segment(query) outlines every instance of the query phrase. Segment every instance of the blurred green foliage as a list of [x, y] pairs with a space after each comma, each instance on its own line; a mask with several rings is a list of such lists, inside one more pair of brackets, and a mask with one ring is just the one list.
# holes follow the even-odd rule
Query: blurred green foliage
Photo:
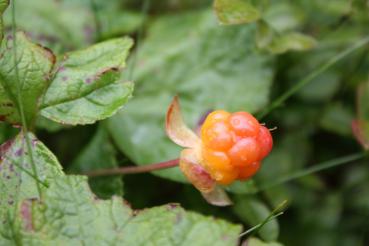
[[[220, 26], [212, 9], [212, 1], [176, 0], [155, 1], [151, 0], [134, 1], [72, 0], [47, 1], [43, 0], [17, 0], [17, 27], [25, 31], [35, 41], [54, 50], [58, 55], [64, 52], [86, 47], [99, 41], [128, 34], [135, 38], [136, 44], [126, 70], [120, 76], [135, 82], [134, 98], [113, 117], [92, 127], [64, 127], [41, 119], [37, 124], [37, 134], [62, 162], [64, 169], [74, 172], [125, 165], [143, 165], [178, 157], [179, 149], [166, 138], [163, 125], [167, 106], [174, 95], [179, 93], [186, 121], [195, 128], [206, 111], [221, 108], [231, 111], [244, 110], [256, 113], [344, 48], [368, 35], [369, 17], [369, 5], [367, 1], [337, 0], [322, 1], [318, 0], [240, 1], [261, 15], [252, 22], [239, 16], [236, 25]], [[286, 101], [284, 105], [274, 110], [262, 120], [269, 128], [278, 127], [273, 133], [275, 147], [254, 179], [245, 183], [236, 183], [229, 189], [236, 204], [231, 208], [214, 208], [204, 202], [199, 194], [190, 187], [176, 168], [149, 174], [110, 179], [90, 180], [91, 189], [103, 199], [113, 194], [121, 195], [136, 208], [150, 207], [168, 202], [180, 202], [184, 208], [243, 224], [248, 228], [260, 222], [286, 198], [290, 203], [286, 213], [266, 225], [257, 233], [265, 241], [277, 241], [285, 245], [367, 245], [369, 241], [369, 173], [368, 158], [258, 191], [258, 188], [316, 163], [362, 151], [351, 130], [351, 122], [358, 118], [368, 125], [367, 94], [357, 107], [357, 88], [368, 88], [369, 47], [365, 46], [344, 58], [337, 64], [316, 78]], [[2, 142], [15, 135], [16, 129], [0, 124], [0, 138]], [[10, 32], [11, 22], [10, 11], [6, 11], [4, 19], [5, 32]], [[280, 245], [276, 242], [266, 244], [252, 237], [248, 245]], [[364, 127], [360, 136], [369, 139], [367, 128]]]

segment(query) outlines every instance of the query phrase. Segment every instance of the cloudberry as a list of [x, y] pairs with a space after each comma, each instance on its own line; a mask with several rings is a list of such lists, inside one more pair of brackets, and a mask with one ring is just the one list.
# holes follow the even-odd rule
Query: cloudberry
[[242, 180], [252, 177], [260, 167], [260, 161], [268, 155], [272, 148], [273, 142], [272, 137], [269, 130], [263, 126], [250, 114], [246, 112], [238, 112], [231, 114], [221, 110], [217, 110], [208, 115], [201, 129], [202, 155], [204, 168], [208, 171], [212, 178], [221, 184], [231, 184], [235, 179]]
[[172, 141], [184, 148], [181, 152], [179, 163], [180, 168], [189, 181], [198, 189], [206, 200], [213, 205], [222, 206], [230, 205], [231, 201], [224, 190], [218, 184], [226, 185], [231, 183], [236, 180], [245, 180], [250, 178], [257, 172], [260, 167], [261, 160], [267, 156], [272, 149], [273, 141], [269, 130], [263, 126], [250, 114], [246, 112], [241, 112], [231, 113], [221, 110], [214, 111], [207, 116], [200, 130], [200, 137], [185, 124], [182, 117], [178, 97], [174, 97], [168, 109], [166, 119], [166, 130], [167, 134]]

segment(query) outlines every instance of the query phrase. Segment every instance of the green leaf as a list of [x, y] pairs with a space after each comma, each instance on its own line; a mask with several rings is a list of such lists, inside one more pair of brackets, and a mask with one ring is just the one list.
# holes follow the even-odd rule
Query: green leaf
[[54, 133], [60, 131], [60, 130], [70, 128], [70, 126], [61, 124], [48, 119], [40, 115], [36, 118], [36, 125], [37, 129], [42, 129], [47, 131], [51, 133]]
[[26, 245], [131, 245], [226, 245], [237, 245], [238, 237], [241, 227], [221, 220], [216, 220], [193, 213], [185, 211], [177, 205], [172, 204], [134, 212], [122, 199], [115, 197], [111, 200], [97, 200], [90, 191], [85, 176], [65, 176], [56, 178], [44, 195], [43, 202], [27, 200], [22, 203], [18, 215], [16, 235], [19, 235], [19, 241]]
[[133, 44], [131, 38], [117, 38], [94, 45], [86, 49], [65, 54], [63, 60], [58, 63], [57, 67], [57, 71], [43, 99], [41, 107], [41, 115], [59, 123], [75, 125], [78, 124], [91, 124], [99, 120], [104, 119], [114, 114], [131, 97], [133, 89], [133, 84], [129, 82], [115, 82], [119, 79], [121, 70], [125, 67], [125, 61], [128, 55], [129, 50]]
[[214, 0], [214, 10], [218, 18], [219, 23], [225, 25], [229, 25], [249, 23], [254, 22], [260, 18], [260, 14], [258, 10], [250, 3], [246, 0]]
[[[93, 41], [95, 29], [94, 26], [93, 17], [88, 6], [75, 3], [67, 3], [65, 0], [61, 1], [27, 0], [16, 0], [14, 4], [16, 10], [15, 15], [17, 26], [20, 30], [24, 30], [33, 40], [50, 48], [58, 54], [61, 51], [77, 49], [92, 43]], [[8, 11], [4, 16], [5, 28], [12, 28], [12, 20], [11, 11]]]
[[276, 33], [269, 25], [269, 24], [264, 21], [258, 22], [258, 26], [256, 38], [256, 43], [258, 48], [267, 50], [273, 54], [280, 54], [284, 53], [288, 51], [302, 51], [309, 50], [316, 46], [316, 41], [311, 37], [307, 35], [296, 32], [280, 33]]
[[[16, 138], [8, 141], [0, 146], [0, 154], [1, 158], [0, 167], [0, 191], [1, 195], [0, 204], [0, 234], [5, 233], [9, 233], [8, 228], [11, 223], [8, 216], [13, 213], [14, 209], [18, 202], [24, 199], [32, 199], [38, 197], [36, 182], [32, 168], [30, 158], [26, 147], [24, 134], [21, 132]], [[33, 158], [35, 162], [38, 175], [38, 181], [45, 183], [50, 183], [55, 178], [63, 174], [61, 168], [61, 167], [56, 158], [47, 148], [44, 144], [37, 140], [33, 134], [28, 135], [32, 143]], [[40, 186], [44, 189], [47, 187]]]
[[19, 130], [10, 126], [11, 125], [5, 124], [0, 124], [0, 142], [1, 144], [8, 140], [8, 139], [12, 138], [16, 136]]
[[280, 243], [276, 242], [264, 242], [257, 238], [252, 237], [247, 240], [247, 246], [284, 246]]
[[296, 32], [292, 32], [290, 33], [284, 34], [273, 41], [269, 48], [272, 53], [279, 54], [283, 53], [290, 50], [298, 51], [302, 51], [309, 50], [316, 46], [316, 40], [311, 37], [307, 35]]
[[[18, 32], [15, 37], [9, 36], [6, 41], [1, 45], [0, 66], [0, 111], [1, 119], [12, 124], [20, 125], [21, 121], [18, 111], [18, 104], [17, 95], [21, 98], [22, 104], [27, 124], [32, 126], [39, 107], [39, 101], [48, 85], [48, 82], [51, 76], [51, 71], [55, 62], [55, 57], [51, 51], [33, 43], [26, 37], [24, 33]], [[14, 66], [13, 38], [16, 38], [16, 46], [18, 73]], [[18, 82], [19, 84], [19, 96], [18, 93]]]
[[351, 136], [351, 122], [354, 116], [349, 107], [345, 106], [340, 103], [332, 103], [330, 104], [329, 104], [321, 115], [320, 122], [321, 127], [331, 132], [344, 136]]
[[3, 35], [3, 27], [4, 29], [3, 24], [3, 14], [8, 6], [9, 4], [9, 0], [0, 0], [0, 45], [1, 45], [4, 33]]
[[283, 0], [281, 1], [275, 1], [269, 4], [263, 12], [263, 20], [270, 24], [273, 28], [279, 32], [283, 32], [295, 30], [297, 28], [301, 28], [303, 24], [304, 16], [306, 14], [302, 8], [298, 8], [295, 4], [288, 1]]
[[[271, 212], [268, 207], [261, 202], [257, 199], [253, 197], [249, 196], [238, 196], [236, 200], [235, 204], [233, 208], [234, 212], [246, 223], [250, 225], [256, 225], [264, 221], [268, 217]], [[278, 238], [279, 230], [279, 226], [277, 220], [273, 219], [267, 223], [260, 229], [259, 229], [258, 233], [264, 240], [269, 241], [275, 240]]]
[[[307, 162], [310, 151], [310, 145], [308, 141], [309, 134], [310, 134], [308, 130], [303, 130], [299, 129], [293, 130], [291, 129], [288, 133], [284, 133], [283, 139], [279, 141], [277, 145], [275, 145], [269, 156], [264, 159], [260, 170], [256, 176], [257, 184], [262, 185], [269, 182], [272, 182], [276, 179], [282, 177], [286, 177], [295, 171], [302, 169]], [[295, 151], [290, 151], [293, 149]]]
[[[122, 7], [121, 1], [112, 1], [114, 0], [100, 2], [94, 0], [97, 6], [97, 11], [94, 13], [90, 0], [86, 1], [70, 0], [51, 1], [39, 0], [19, 0], [15, 2], [17, 27], [22, 30], [26, 31], [29, 36], [38, 43], [50, 48], [58, 55], [66, 51], [74, 50], [82, 48], [92, 44], [97, 40], [105, 40], [109, 38], [122, 36], [138, 29], [141, 25], [144, 18], [141, 13], [132, 11]], [[4, 15], [4, 21], [6, 29], [10, 29], [12, 24], [11, 10]], [[95, 23], [95, 13], [99, 24]], [[97, 24], [100, 29], [98, 34]]]
[[[300, 91], [296, 93], [297, 96], [305, 101], [310, 102], [322, 102], [331, 100], [332, 98], [339, 89], [341, 84], [340, 81], [340, 74], [337, 73], [337, 71], [327, 71], [322, 74], [303, 87]], [[306, 68], [302, 68], [300, 69], [306, 71]], [[303, 66], [301, 63], [299, 66]], [[291, 70], [291, 75], [293, 72]], [[290, 79], [293, 81], [293, 78]]]
[[237, 194], [253, 194], [257, 191], [257, 187], [253, 179], [245, 181], [237, 181], [232, 183], [231, 185], [224, 187], [226, 191], [228, 191]]
[[[109, 139], [109, 137], [104, 125], [100, 125], [96, 133], [90, 142], [82, 151], [77, 158], [72, 164], [69, 171], [73, 173], [83, 173], [94, 170], [108, 168], [113, 168], [118, 167], [115, 157], [115, 150], [112, 144]], [[109, 198], [113, 195], [123, 196], [123, 184], [122, 179], [119, 175], [115, 177], [98, 177], [89, 179], [89, 183], [92, 190], [95, 194], [101, 198]]]
[[[118, 6], [118, 8], [116, 7], [101, 9], [99, 7], [99, 12], [101, 28], [101, 33], [102, 39], [106, 39], [112, 37], [116, 37], [127, 33], [131, 33], [139, 29], [142, 25], [145, 18], [143, 14], [134, 12], [133, 11], [123, 10]], [[107, 1], [104, 1], [102, 5], [106, 5]]]
[[[109, 128], [112, 136], [121, 151], [137, 164], [142, 165], [174, 159], [179, 157], [180, 148], [173, 144], [165, 134], [164, 121], [167, 108], [174, 95], [179, 95], [184, 120], [190, 127], [195, 128], [203, 115], [211, 109], [225, 109], [229, 111], [245, 111], [254, 112], [265, 106], [268, 101], [269, 90], [273, 74], [270, 56], [261, 54], [254, 49], [253, 40], [254, 30], [252, 26], [218, 26], [211, 12], [207, 11], [165, 17], [161, 18], [148, 29], [149, 34], [138, 54], [138, 64], [134, 78], [136, 85], [135, 96], [126, 107], [109, 120]], [[164, 177], [179, 181], [185, 180], [178, 167], [154, 173]]]

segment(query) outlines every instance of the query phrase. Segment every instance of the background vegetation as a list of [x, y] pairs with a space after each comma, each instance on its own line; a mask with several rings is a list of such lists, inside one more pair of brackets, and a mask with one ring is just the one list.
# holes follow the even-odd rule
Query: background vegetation
[[[1, 115], [8, 115], [0, 125], [1, 156], [0, 207], [0, 245], [62, 244], [68, 242], [72, 245], [95, 242], [101, 245], [236, 245], [252, 236], [257, 237], [271, 245], [367, 245], [369, 241], [369, 174], [368, 159], [363, 148], [369, 146], [369, 81], [368, 77], [369, 65], [369, 3], [364, 0], [281, 0], [275, 1], [211, 0], [144, 0], [140, 1], [126, 0], [18, 0], [5, 11], [3, 18], [4, 39], [1, 47], [0, 78]], [[82, 174], [92, 170], [132, 165], [144, 165], [178, 158], [180, 149], [166, 137], [164, 127], [165, 111], [176, 93], [180, 98], [186, 121], [195, 129], [209, 110], [250, 111], [270, 127], [278, 127], [273, 133], [274, 149], [264, 162], [261, 171], [250, 181], [236, 183], [226, 188], [234, 202], [234, 206], [218, 208], [207, 204], [198, 191], [188, 184], [178, 167], [146, 174], [90, 178], [88, 182], [98, 198], [113, 200], [100, 201], [90, 192], [83, 176], [65, 176], [60, 167], [68, 174]], [[272, 219], [262, 227], [240, 238], [239, 233], [264, 221], [286, 200], [285, 214]], [[38, 43], [54, 52], [58, 63], [45, 58], [33, 43]], [[11, 51], [15, 39], [20, 60], [18, 73], [13, 72], [12, 65], [19, 57]], [[32, 157], [38, 169], [39, 181], [22, 169], [32, 174]], [[133, 209], [155, 208], [136, 213], [118, 199], [122, 196]], [[45, 80], [39, 92], [30, 92], [24, 84], [36, 87]], [[81, 98], [70, 96], [82, 88], [87, 94]], [[265, 245], [258, 239], [252, 238], [247, 245]], [[59, 85], [69, 78], [76, 81], [65, 87]], [[4, 108], [10, 99], [17, 107], [13, 109]], [[0, 10], [5, 10], [8, 1], [0, 1]], [[13, 86], [16, 79], [22, 85], [20, 90]], [[21, 121], [20, 104], [26, 113]], [[14, 125], [24, 125], [22, 134]], [[15, 28], [26, 33], [14, 35]], [[129, 35], [131, 39], [112, 39]], [[25, 124], [34, 135], [24, 130]], [[163, 203], [179, 203], [181, 207]], [[101, 45], [85, 48], [104, 41]], [[17, 169], [13, 177], [11, 168]]]

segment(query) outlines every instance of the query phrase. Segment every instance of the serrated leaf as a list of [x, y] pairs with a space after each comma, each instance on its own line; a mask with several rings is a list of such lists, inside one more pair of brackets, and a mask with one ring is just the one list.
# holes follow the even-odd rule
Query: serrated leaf
[[0, 45], [1, 45], [4, 34], [4, 32], [3, 27], [4, 29], [3, 22], [3, 14], [6, 9], [7, 8], [9, 4], [9, 0], [0, 0]]
[[[8, 141], [0, 146], [0, 154], [1, 158], [0, 167], [0, 191], [1, 195], [0, 204], [0, 234], [7, 234], [10, 226], [9, 215], [13, 214], [14, 208], [20, 200], [26, 199], [37, 198], [38, 196], [36, 182], [31, 164], [30, 158], [26, 146], [24, 134], [21, 132], [16, 138]], [[33, 134], [27, 134], [32, 143], [33, 158], [36, 164], [36, 168], [38, 175], [38, 180], [47, 184], [48, 183], [58, 176], [63, 175], [61, 167], [56, 158], [47, 148], [44, 144], [37, 140]], [[42, 190], [47, 188], [41, 185]]]
[[[56, 178], [44, 195], [44, 200], [40, 202], [35, 200], [31, 201], [24, 201], [20, 208], [21, 210], [17, 222], [19, 239], [23, 244], [30, 245], [149, 245], [220, 245], [237, 245], [238, 237], [241, 227], [220, 220], [216, 220], [193, 213], [185, 211], [177, 205], [173, 204], [162, 206], [135, 212], [119, 198], [115, 197], [111, 200], [99, 200], [95, 198], [88, 188], [86, 177], [78, 176], [66, 176]], [[23, 214], [21, 211], [29, 211]]]
[[[256, 51], [253, 44], [253, 26], [245, 26], [219, 27], [211, 12], [207, 11], [179, 15], [161, 18], [149, 28], [149, 34], [139, 51], [136, 71], [134, 78], [136, 85], [136, 95], [125, 108], [115, 116], [109, 119], [109, 127], [111, 134], [120, 150], [130, 157], [136, 164], [143, 165], [179, 158], [180, 149], [165, 135], [165, 115], [166, 109], [174, 95], [178, 94], [181, 99], [183, 117], [192, 129], [196, 126], [203, 114], [212, 109], [225, 109], [229, 111], [245, 111], [254, 112], [262, 107], [267, 103], [272, 76], [271, 57]], [[179, 169], [169, 169], [153, 173], [178, 181], [186, 181]]]
[[36, 119], [36, 128], [45, 130], [51, 133], [54, 133], [60, 131], [60, 130], [70, 128], [70, 126], [61, 124], [48, 119], [40, 115], [38, 115], [38, 116]]
[[133, 89], [133, 84], [129, 82], [115, 82], [119, 79], [121, 70], [125, 67], [125, 61], [128, 55], [129, 50], [133, 44], [131, 38], [119, 38], [100, 43], [83, 50], [67, 53], [57, 66], [57, 71], [51, 83], [44, 96], [41, 107], [41, 115], [59, 123], [75, 125], [78, 124], [91, 124], [99, 120], [107, 118], [113, 114], [131, 97]]
[[[20, 125], [21, 122], [17, 107], [19, 107], [17, 99], [19, 85], [19, 94], [27, 123], [32, 126], [34, 120], [39, 107], [39, 101], [48, 85], [48, 82], [51, 76], [51, 71], [55, 62], [55, 58], [52, 52], [42, 47], [31, 42], [22, 32], [18, 32], [15, 37], [9, 36], [6, 41], [2, 43], [0, 59], [0, 110], [1, 120], [17, 125]], [[14, 69], [14, 55], [13, 38], [16, 38], [16, 44], [17, 62], [18, 70]]]
[[[119, 167], [115, 158], [115, 150], [112, 144], [109, 139], [109, 137], [104, 125], [103, 125], [99, 125], [98, 129], [91, 141], [89, 143], [82, 151], [74, 161], [69, 169], [70, 172], [75, 173], [85, 173], [89, 171], [94, 170], [108, 168], [112, 168]], [[103, 198], [109, 198], [113, 195], [123, 196], [123, 184], [122, 179], [119, 175], [115, 177], [97, 177], [89, 179], [89, 183], [92, 190], [98, 197]]]
[[[256, 198], [249, 196], [238, 196], [236, 200], [235, 204], [233, 208], [234, 212], [246, 223], [250, 225], [256, 225], [264, 221], [271, 213], [268, 207]], [[260, 229], [258, 230], [258, 234], [265, 240], [270, 241], [278, 239], [279, 230], [279, 226], [277, 220], [273, 219], [267, 223]]]
[[251, 3], [246, 0], [214, 0], [214, 10], [218, 18], [219, 23], [225, 25], [243, 24], [248, 23], [254, 22], [260, 18], [260, 14], [258, 10]]

